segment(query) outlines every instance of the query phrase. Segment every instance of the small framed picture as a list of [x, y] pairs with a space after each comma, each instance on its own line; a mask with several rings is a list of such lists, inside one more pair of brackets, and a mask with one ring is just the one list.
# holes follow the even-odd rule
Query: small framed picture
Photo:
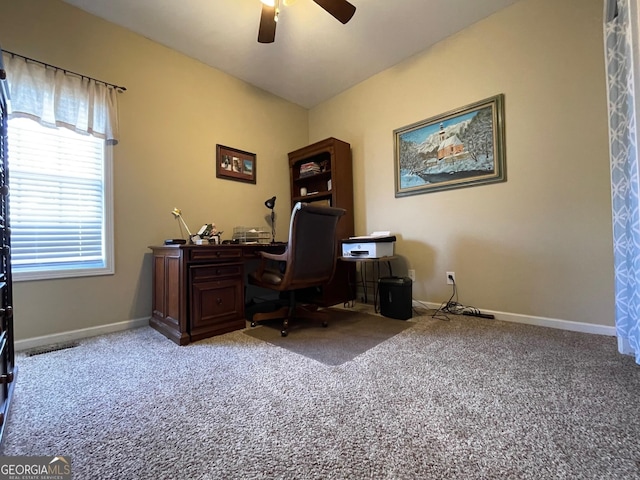
[[256, 184], [256, 154], [217, 144], [216, 147], [216, 177], [226, 179]]

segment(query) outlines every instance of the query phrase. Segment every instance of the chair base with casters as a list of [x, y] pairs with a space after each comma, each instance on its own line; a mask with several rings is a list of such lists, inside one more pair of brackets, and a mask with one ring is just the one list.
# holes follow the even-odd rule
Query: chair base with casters
[[295, 290], [289, 292], [289, 304], [271, 312], [258, 312], [253, 315], [251, 322], [251, 327], [255, 327], [260, 322], [271, 320], [282, 319], [281, 335], [285, 338], [288, 334], [289, 322], [292, 319], [300, 319], [313, 320], [321, 322], [322, 327], [327, 327], [329, 315], [325, 311], [318, 310], [318, 306], [310, 304], [301, 304], [296, 302]]
[[291, 319], [307, 319], [320, 321], [325, 328], [328, 324], [329, 313], [318, 310], [318, 306], [304, 302], [298, 302], [297, 295], [305, 289], [321, 287], [329, 283], [334, 274], [337, 256], [336, 226], [340, 217], [346, 213], [344, 209], [312, 205], [298, 202], [292, 212], [289, 231], [289, 240], [285, 252], [281, 254], [273, 254], [266, 252], [260, 252], [261, 262], [257, 270], [249, 275], [249, 283], [262, 288], [279, 291], [283, 299], [287, 297], [287, 303], [274, 311], [266, 312], [256, 312], [251, 319], [251, 327], [264, 320], [283, 319], [281, 334], [287, 336]]

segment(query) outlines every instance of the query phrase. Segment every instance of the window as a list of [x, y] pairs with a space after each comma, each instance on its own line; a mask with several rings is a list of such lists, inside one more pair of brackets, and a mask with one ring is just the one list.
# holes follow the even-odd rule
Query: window
[[13, 273], [14, 280], [27, 280], [113, 274], [113, 253], [111, 171], [111, 147], [107, 147], [104, 140], [90, 135], [77, 133], [66, 128], [48, 128], [28, 118], [13, 118], [8, 121], [9, 203]]

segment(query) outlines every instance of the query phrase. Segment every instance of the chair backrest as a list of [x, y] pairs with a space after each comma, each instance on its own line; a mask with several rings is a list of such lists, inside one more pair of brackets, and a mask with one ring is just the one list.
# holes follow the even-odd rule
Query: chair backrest
[[331, 280], [335, 271], [338, 242], [336, 238], [336, 228], [339, 218], [347, 212], [343, 209], [324, 206], [315, 206], [311, 204], [298, 202], [293, 209], [290, 222], [288, 246], [288, 259], [285, 273], [282, 283], [292, 289], [303, 288], [325, 284]]

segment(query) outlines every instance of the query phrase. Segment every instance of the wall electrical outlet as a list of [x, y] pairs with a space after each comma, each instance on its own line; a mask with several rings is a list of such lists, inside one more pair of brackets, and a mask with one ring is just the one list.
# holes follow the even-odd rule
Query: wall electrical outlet
[[415, 282], [415, 270], [411, 269], [409, 269], [408, 272], [408, 276], [411, 280]]
[[[455, 283], [455, 272], [446, 272], [446, 280], [447, 284], [451, 285]], [[451, 276], [453, 279], [453, 280], [450, 278]]]

